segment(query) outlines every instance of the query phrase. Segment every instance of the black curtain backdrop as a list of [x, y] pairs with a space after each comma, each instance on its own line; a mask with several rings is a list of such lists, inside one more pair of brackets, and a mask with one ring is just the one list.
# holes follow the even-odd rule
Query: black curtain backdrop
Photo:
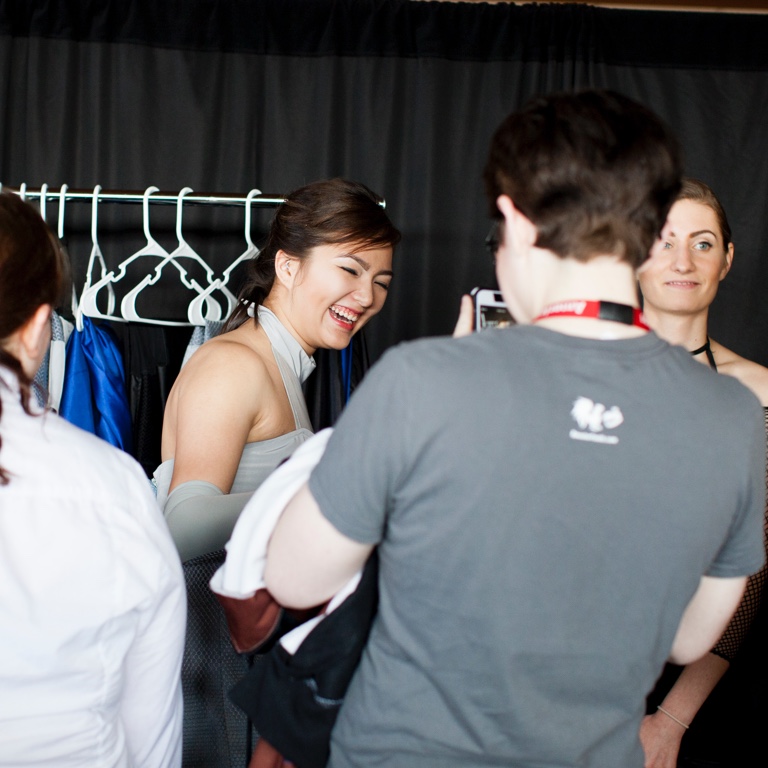
[[[765, 16], [602, 9], [581, 5], [498, 5], [387, 0], [118, 0], [0, 0], [0, 181], [7, 184], [143, 189], [151, 184], [172, 192], [188, 185], [197, 191], [246, 192], [253, 187], [278, 194], [319, 178], [339, 175], [361, 180], [386, 197], [390, 214], [404, 234], [389, 304], [368, 329], [372, 358], [399, 340], [450, 332], [461, 294], [477, 284], [494, 285], [494, 273], [483, 248], [487, 217], [480, 175], [490, 135], [503, 116], [537, 92], [593, 86], [614, 88], [654, 108], [674, 127], [685, 148], [688, 173], [708, 181], [724, 199], [736, 238], [736, 261], [712, 312], [713, 336], [744, 355], [768, 365], [765, 243], [768, 169], [763, 137], [768, 121], [768, 20]], [[186, 237], [219, 270], [242, 251], [242, 211], [196, 210], [184, 216]], [[111, 266], [142, 244], [140, 206], [102, 206], [99, 215], [101, 246]], [[65, 217], [78, 282], [89, 254], [89, 206], [71, 203]], [[152, 210], [152, 232], [167, 247], [174, 247], [173, 210]], [[172, 287], [144, 298], [173, 315]], [[269, 211], [256, 217], [256, 234], [268, 225]]]
[[[400, 340], [451, 332], [461, 294], [476, 285], [494, 285], [493, 269], [482, 245], [489, 225], [480, 176], [490, 136], [503, 117], [535, 93], [592, 86], [614, 88], [649, 105], [673, 126], [685, 149], [688, 173], [709, 182], [723, 199], [734, 231], [737, 258], [712, 311], [712, 333], [720, 342], [763, 364], [768, 364], [768, 262], [763, 253], [768, 237], [768, 156], [764, 148], [768, 119], [768, 16], [616, 10], [577, 5], [499, 5], [375, 0], [55, 0], [0, 0], [0, 183], [93, 188], [178, 190], [187, 185], [199, 192], [286, 192], [311, 180], [340, 175], [362, 181], [387, 198], [389, 212], [404, 234], [388, 304], [367, 330], [372, 359]], [[766, 709], [764, 642], [742, 660], [730, 704], [696, 720], [733, 753], [739, 742], [750, 757], [734, 765], [761, 764], [748, 749], [763, 728]], [[185, 236], [218, 272], [243, 251], [242, 210], [199, 208], [184, 213]], [[140, 206], [99, 206], [99, 240], [111, 267], [143, 244]], [[90, 205], [69, 203], [65, 224], [78, 287], [82, 285], [90, 248]], [[144, 295], [147, 314], [181, 316], [189, 296], [168, 284]], [[173, 207], [156, 206], [151, 213], [152, 234], [171, 250], [175, 245]], [[267, 228], [270, 211], [256, 211], [254, 236]], [[49, 219], [55, 226], [57, 205], [50, 204]]]

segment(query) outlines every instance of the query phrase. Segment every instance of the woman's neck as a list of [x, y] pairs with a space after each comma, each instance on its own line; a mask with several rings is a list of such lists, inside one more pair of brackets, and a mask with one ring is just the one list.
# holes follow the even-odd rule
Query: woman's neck
[[311, 356], [315, 354], [316, 348], [307, 344], [294, 326], [290, 319], [289, 314], [285, 311], [282, 301], [271, 294], [263, 301], [263, 306], [274, 314], [283, 326], [294, 338], [301, 346], [307, 355]]
[[672, 344], [683, 346], [690, 351], [700, 348], [708, 339], [708, 312], [706, 311], [692, 315], [667, 313], [660, 311], [647, 304], [644, 308], [644, 314], [647, 322], [657, 335]]

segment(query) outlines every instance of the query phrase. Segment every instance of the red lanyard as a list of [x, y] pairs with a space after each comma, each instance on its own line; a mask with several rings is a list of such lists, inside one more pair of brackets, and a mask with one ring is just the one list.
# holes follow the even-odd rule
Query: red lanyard
[[635, 326], [645, 330], [650, 330], [640, 309], [623, 304], [606, 301], [568, 300], [549, 305], [532, 321], [535, 322], [550, 317], [585, 317], [611, 321]]

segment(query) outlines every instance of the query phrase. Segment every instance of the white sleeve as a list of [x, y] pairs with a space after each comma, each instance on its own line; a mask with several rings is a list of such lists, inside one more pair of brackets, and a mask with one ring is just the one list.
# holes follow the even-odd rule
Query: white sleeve
[[139, 579], [148, 596], [141, 606], [134, 639], [125, 659], [120, 715], [124, 727], [131, 764], [145, 768], [166, 768], [181, 765], [182, 703], [180, 676], [186, 624], [186, 593], [181, 564], [160, 511], [148, 487], [136, 515], [145, 529], [147, 546], [143, 553], [131, 552], [131, 560], [135, 567], [131, 577]]

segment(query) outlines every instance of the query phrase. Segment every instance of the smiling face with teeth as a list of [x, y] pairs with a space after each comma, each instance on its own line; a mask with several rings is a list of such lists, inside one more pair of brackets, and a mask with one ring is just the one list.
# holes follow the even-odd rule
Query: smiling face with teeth
[[281, 252], [276, 256], [276, 272], [286, 290], [285, 300], [280, 302], [284, 311], [281, 320], [297, 339], [308, 354], [313, 354], [317, 348], [342, 349], [348, 346], [350, 339], [383, 307], [392, 277], [392, 250], [391, 246], [373, 247], [345, 243], [315, 246], [302, 260]]
[[637, 274], [646, 306], [664, 312], [683, 315], [705, 312], [714, 299], [720, 282], [729, 271], [733, 255], [733, 243], [725, 244], [721, 228], [714, 210], [708, 205], [688, 199], [680, 199], [672, 206], [660, 237], [653, 245], [650, 257]]

